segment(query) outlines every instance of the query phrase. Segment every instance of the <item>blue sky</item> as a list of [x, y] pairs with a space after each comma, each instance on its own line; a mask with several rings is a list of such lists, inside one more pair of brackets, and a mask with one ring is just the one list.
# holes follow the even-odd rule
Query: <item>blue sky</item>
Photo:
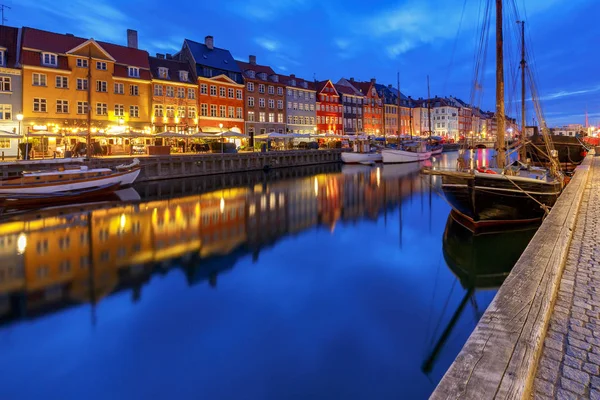
[[[214, 35], [216, 46], [229, 49], [236, 58], [246, 60], [249, 54], [257, 54], [258, 62], [271, 65], [277, 72], [312, 78], [337, 80], [342, 76], [365, 80], [375, 77], [380, 83], [395, 84], [400, 71], [402, 91], [416, 98], [427, 96], [426, 76], [430, 74], [432, 95], [453, 95], [469, 102], [473, 78], [473, 63], [476, 45], [480, 0], [408, 0], [367, 2], [358, 0], [179, 0], [172, 7], [156, 0], [131, 0], [127, 2], [112, 0], [4, 0], [13, 9], [7, 11], [8, 25], [29, 26], [124, 44], [126, 28], [138, 29], [140, 47], [154, 53], [176, 52], [185, 37], [202, 42], [206, 35]], [[549, 124], [583, 123], [586, 107], [591, 124], [600, 125], [600, 82], [598, 49], [600, 2], [596, 0], [514, 0], [527, 23], [529, 41], [535, 54], [535, 68], [542, 105]], [[487, 109], [493, 109], [493, 47], [490, 45], [481, 106]], [[513, 90], [510, 81], [507, 85], [508, 109], [515, 109]], [[515, 18], [506, 16], [508, 23]]]

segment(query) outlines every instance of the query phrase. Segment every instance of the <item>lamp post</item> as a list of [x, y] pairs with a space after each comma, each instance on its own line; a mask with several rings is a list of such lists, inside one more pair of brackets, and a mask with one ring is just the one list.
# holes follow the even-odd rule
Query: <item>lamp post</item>
[[21, 123], [24, 117], [22, 113], [20, 113], [16, 115], [16, 117], [18, 121], [18, 133], [19, 139], [18, 137], [17, 156], [17, 161], [19, 157], [19, 150], [20, 152], [19, 146], [20, 142], [20, 138], [22, 135], [21, 127]]
[[[224, 147], [223, 142], [224, 138], [222, 136], [221, 139], [221, 153], [223, 154]], [[223, 133], [222, 128], [223, 128], [223, 124], [221, 122], [219, 125], [221, 135]]]

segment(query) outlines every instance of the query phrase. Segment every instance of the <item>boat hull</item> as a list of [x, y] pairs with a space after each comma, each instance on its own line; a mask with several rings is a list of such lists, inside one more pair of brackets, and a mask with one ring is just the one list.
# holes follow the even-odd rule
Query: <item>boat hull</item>
[[422, 161], [426, 160], [430, 158], [432, 153], [428, 151], [429, 152], [414, 152], [402, 150], [388, 149], [382, 151], [382, 155], [383, 163], [406, 163]]
[[379, 153], [363, 153], [345, 152], [341, 154], [341, 158], [344, 163], [353, 164], [380, 162], [382, 161], [382, 155]]
[[128, 170], [94, 177], [79, 178], [51, 181], [37, 183], [19, 184], [19, 180], [11, 180], [7, 183], [0, 183], [0, 195], [13, 194], [49, 194], [59, 192], [74, 191], [109, 185], [118, 184], [121, 186], [127, 186], [132, 184], [137, 178], [141, 170], [139, 167]]
[[119, 183], [114, 183], [108, 185], [100, 186], [87, 189], [63, 192], [56, 192], [52, 194], [16, 194], [0, 196], [0, 206], [11, 209], [36, 208], [50, 204], [54, 205], [63, 204], [75, 204], [105, 197], [114, 193], [120, 187]]
[[476, 226], [482, 226], [488, 224], [529, 222], [541, 219], [545, 216], [545, 211], [540, 203], [548, 207], [552, 207], [560, 195], [562, 188], [561, 182], [551, 182], [528, 180], [517, 180], [511, 177], [523, 191], [503, 175], [479, 174], [474, 175], [465, 173], [463, 174], [454, 174], [442, 175], [442, 188], [446, 198], [456, 212], [460, 213]]
[[[553, 135], [549, 135], [555, 149], [557, 150], [559, 163], [562, 170], [569, 172], [571, 171], [584, 160], [587, 150], [583, 144], [575, 137]], [[527, 156], [535, 163], [542, 165], [546, 165], [549, 161], [547, 156], [548, 152], [542, 137], [535, 135], [530, 138], [533, 145], [527, 145]]]

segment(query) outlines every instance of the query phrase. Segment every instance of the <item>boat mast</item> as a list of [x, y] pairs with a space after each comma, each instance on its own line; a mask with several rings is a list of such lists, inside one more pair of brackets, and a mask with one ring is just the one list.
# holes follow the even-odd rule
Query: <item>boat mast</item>
[[87, 158], [91, 158], [91, 107], [92, 106], [91, 101], [91, 87], [92, 83], [91, 76], [92, 61], [91, 56], [91, 47], [92, 46], [88, 45], [88, 69], [87, 80], [88, 82], [87, 100], [88, 105], [87, 110], [87, 124], [86, 147], [86, 152]]
[[397, 101], [398, 111], [397, 116], [398, 118], [397, 123], [398, 131], [397, 129], [398, 139], [398, 144], [400, 140], [401, 130], [401, 110], [400, 106], [401, 104], [401, 100], [400, 95], [401, 97], [400, 90], [400, 75], [398, 71], [397, 76], [397, 84], [398, 96]]
[[521, 124], [521, 137], [520, 158], [523, 163], [526, 159], [526, 135], [525, 131], [526, 119], [526, 113], [525, 98], [526, 94], [525, 79], [525, 70], [526, 66], [525, 53], [525, 46], [524, 25], [525, 21], [518, 21], [521, 25], [521, 68]]
[[431, 141], [432, 132], [431, 113], [431, 107], [430, 100], [431, 102], [430, 94], [429, 75], [427, 75], [427, 81], [428, 101], [427, 105], [428, 109], [428, 113], [429, 131], [429, 140]]
[[505, 115], [504, 92], [504, 79], [503, 56], [503, 21], [502, 0], [496, 0], [496, 110], [497, 132], [497, 138], [496, 143], [497, 149], [497, 164], [498, 168], [505, 168]]

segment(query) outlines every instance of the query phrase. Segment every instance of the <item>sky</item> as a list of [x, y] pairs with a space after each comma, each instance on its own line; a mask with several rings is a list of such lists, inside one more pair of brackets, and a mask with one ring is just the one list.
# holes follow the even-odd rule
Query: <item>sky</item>
[[[236, 59], [246, 61], [250, 54], [256, 55], [258, 63], [270, 65], [277, 73], [295, 74], [306, 79], [331, 80], [336, 82], [342, 77], [364, 80], [376, 78], [379, 83], [397, 85], [399, 73], [401, 91], [414, 98], [427, 97], [427, 78], [429, 74], [431, 96], [455, 96], [487, 110], [494, 110], [494, 44], [490, 41], [477, 96], [473, 96], [474, 70], [483, 0], [232, 0], [178, 0], [172, 8], [157, 0], [131, 0], [127, 2], [111, 0], [3, 0], [11, 9], [5, 11], [6, 25], [28, 26], [126, 45], [126, 28], [136, 29], [139, 33], [139, 46], [151, 53], [174, 53], [180, 50], [184, 37], [201, 43], [208, 34], [214, 36], [215, 46], [230, 50]], [[512, 11], [509, 2], [505, 0], [506, 52], [514, 57], [507, 56], [506, 76], [507, 114], [518, 117], [516, 69], [518, 65], [517, 18], [526, 20], [529, 67], [536, 77], [536, 89], [548, 124], [552, 126], [574, 123], [584, 124], [586, 111], [591, 125], [600, 125], [600, 56], [598, 52], [600, 0], [512, 0], [518, 9], [518, 16]], [[527, 122], [534, 118], [532, 105], [528, 102]]]

